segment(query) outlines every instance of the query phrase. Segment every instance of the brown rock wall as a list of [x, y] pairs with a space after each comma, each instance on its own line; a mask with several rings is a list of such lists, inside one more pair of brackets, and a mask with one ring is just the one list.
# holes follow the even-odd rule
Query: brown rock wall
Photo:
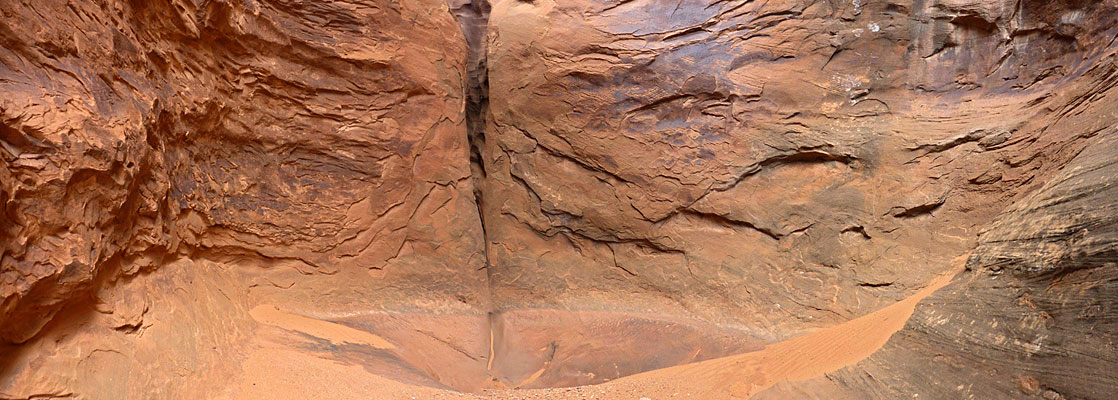
[[[1103, 398], [1116, 390], [1114, 346], [1118, 130], [1118, 4], [1113, 0], [773, 0], [765, 1], [557, 0], [342, 0], [106, 0], [89, 2], [0, 0], [0, 398], [461, 398], [472, 392], [499, 398], [680, 398], [689, 396], [784, 398]], [[969, 253], [967, 268], [936, 293], [941, 277]], [[590, 384], [599, 386], [537, 391], [507, 391]]]

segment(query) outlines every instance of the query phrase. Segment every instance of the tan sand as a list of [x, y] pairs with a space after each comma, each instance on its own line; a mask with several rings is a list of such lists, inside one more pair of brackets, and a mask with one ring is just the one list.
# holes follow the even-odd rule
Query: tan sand
[[[919, 301], [946, 285], [960, 269], [966, 257], [961, 257], [952, 271], [939, 277], [910, 297], [874, 312], [844, 323], [802, 336], [769, 345], [758, 351], [665, 368], [629, 376], [598, 385], [563, 388], [524, 390], [488, 390], [480, 394], [463, 393], [441, 388], [404, 383], [385, 378], [355, 364], [320, 357], [271, 340], [257, 341], [256, 348], [244, 363], [244, 375], [233, 397], [244, 399], [265, 397], [279, 399], [313, 398], [438, 399], [477, 398], [510, 399], [673, 399], [680, 398], [715, 399], [748, 398], [778, 383], [815, 378], [861, 361], [882, 347], [894, 333], [903, 328]], [[272, 305], [261, 305], [250, 311], [253, 318], [262, 323], [328, 340], [336, 344], [347, 343], [368, 345], [381, 349], [395, 349], [392, 344], [378, 336], [338, 324], [282, 311]]]
[[961, 257], [952, 271], [935, 279], [915, 294], [899, 302], [845, 323], [802, 336], [769, 345], [759, 351], [657, 370], [625, 377], [605, 385], [630, 386], [654, 383], [657, 387], [667, 386], [675, 389], [667, 398], [682, 397], [689, 393], [707, 398], [748, 398], [780, 382], [806, 380], [852, 365], [868, 357], [882, 347], [892, 335], [904, 327], [919, 302], [937, 290], [947, 285], [962, 268], [965, 257]]

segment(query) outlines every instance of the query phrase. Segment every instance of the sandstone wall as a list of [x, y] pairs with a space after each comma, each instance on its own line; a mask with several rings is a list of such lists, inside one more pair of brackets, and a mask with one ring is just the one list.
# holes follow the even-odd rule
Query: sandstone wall
[[[489, 27], [489, 118], [482, 145], [482, 206], [495, 302], [500, 307], [532, 307], [555, 304], [573, 308], [616, 306], [695, 314], [740, 328], [765, 339], [780, 339], [860, 315], [906, 296], [948, 268], [951, 259], [976, 246], [975, 238], [1006, 205], [1033, 191], [1113, 123], [1112, 102], [1083, 103], [1114, 87], [1107, 56], [1113, 51], [1114, 2], [843, 1], [677, 2], [508, 1], [495, 1]], [[1071, 117], [1086, 108], [1095, 110], [1094, 117]]]
[[[1104, 398], [1118, 389], [1114, 342], [1118, 264], [1118, 129], [1118, 3], [1113, 0], [737, 0], [447, 0], [152, 0], [0, 0], [0, 398], [259, 398], [263, 396], [460, 396], [445, 390], [596, 384], [646, 370], [744, 352], [864, 316], [916, 293], [968, 254], [967, 270], [919, 305], [905, 328], [869, 358], [811, 380], [779, 383], [758, 397]], [[747, 385], [732, 367], [713, 372], [691, 368], [705, 378], [684, 383], [722, 396]]]
[[391, 309], [464, 310], [484, 313], [487, 295], [480, 227], [470, 174], [464, 115], [467, 47], [454, 19], [441, 1], [141, 1], [7, 1], [0, 3], [0, 141], [4, 161], [0, 173], [0, 325], [0, 398], [72, 393], [95, 398], [209, 398], [225, 387], [200, 382], [223, 382], [236, 369], [252, 325], [247, 309], [262, 302], [309, 313]]

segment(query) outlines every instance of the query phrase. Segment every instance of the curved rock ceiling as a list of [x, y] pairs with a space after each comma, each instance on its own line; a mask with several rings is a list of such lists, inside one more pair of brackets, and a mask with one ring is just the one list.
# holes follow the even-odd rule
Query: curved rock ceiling
[[606, 398], [854, 398], [1107, 399], [1118, 391], [1118, 2], [1112, 0], [491, 0], [101, 0], [92, 2], [6, 0], [0, 8], [0, 399], [238, 398]]

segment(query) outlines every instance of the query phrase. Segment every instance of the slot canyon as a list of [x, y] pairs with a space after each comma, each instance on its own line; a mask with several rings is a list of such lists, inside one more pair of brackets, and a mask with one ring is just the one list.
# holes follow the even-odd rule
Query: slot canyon
[[1118, 393], [1118, 0], [0, 0], [0, 399], [1079, 399], [1113, 399]]

